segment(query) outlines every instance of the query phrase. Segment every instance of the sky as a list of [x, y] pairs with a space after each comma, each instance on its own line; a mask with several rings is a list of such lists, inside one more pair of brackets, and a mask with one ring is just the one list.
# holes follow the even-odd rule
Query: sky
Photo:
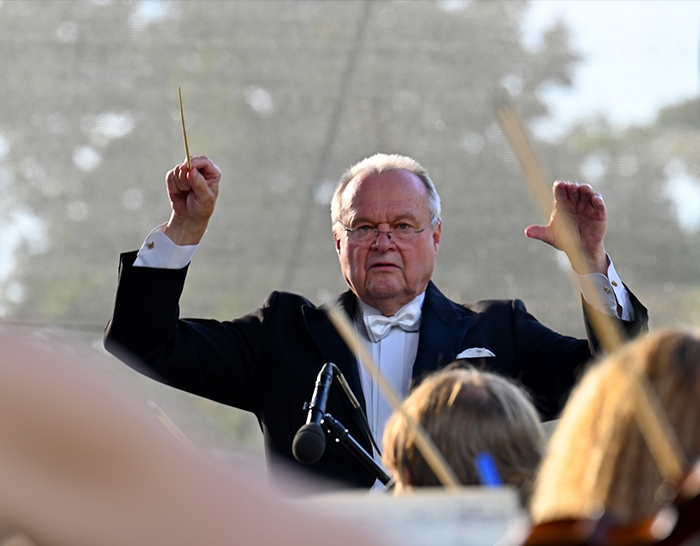
[[522, 28], [526, 45], [535, 47], [544, 29], [549, 27], [560, 17], [571, 30], [571, 44], [584, 58], [574, 73], [573, 88], [565, 90], [550, 90], [543, 97], [552, 108], [552, 118], [532, 129], [541, 137], [555, 137], [579, 120], [602, 112], [616, 127], [652, 123], [660, 107], [697, 96], [700, 89], [700, 0], [532, 0]]
[[[551, 109], [550, 117], [535, 124], [531, 130], [540, 138], [554, 140], [576, 122], [602, 113], [615, 127], [652, 124], [661, 107], [699, 96], [700, 88], [700, 0], [532, 0], [522, 28], [526, 45], [536, 47], [544, 29], [548, 28], [558, 19], [562, 19], [571, 31], [571, 46], [584, 57], [574, 72], [573, 85], [570, 89], [552, 89], [542, 97]], [[691, 234], [700, 231], [700, 179], [687, 172], [684, 166], [676, 166], [672, 160], [667, 167], [666, 194], [674, 204], [681, 227]]]

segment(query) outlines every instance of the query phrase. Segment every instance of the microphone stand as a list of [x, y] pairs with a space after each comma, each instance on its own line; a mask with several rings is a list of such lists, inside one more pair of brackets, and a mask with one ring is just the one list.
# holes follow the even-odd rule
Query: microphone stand
[[386, 472], [362, 446], [354, 439], [345, 426], [326, 411], [326, 404], [333, 377], [338, 379], [352, 405], [359, 414], [371, 443], [379, 454], [380, 450], [373, 437], [359, 402], [352, 392], [344, 377], [336, 365], [328, 361], [322, 368], [318, 375], [311, 403], [304, 403], [304, 410], [308, 411], [307, 422], [296, 432], [292, 445], [292, 451], [295, 458], [300, 462], [307, 464], [312, 464], [318, 461], [324, 454], [326, 443], [323, 430], [344, 447], [389, 490], [393, 485], [392, 479]]
[[325, 413], [320, 423], [327, 433], [343, 446], [354, 456], [378, 479], [389, 489], [392, 485], [390, 483], [392, 479], [386, 472], [362, 446], [360, 445], [343, 425], [329, 413]]

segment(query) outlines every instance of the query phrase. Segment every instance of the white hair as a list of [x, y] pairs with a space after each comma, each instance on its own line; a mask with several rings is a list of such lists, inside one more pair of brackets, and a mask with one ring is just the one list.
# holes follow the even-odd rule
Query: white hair
[[361, 173], [370, 173], [376, 175], [386, 172], [397, 170], [405, 170], [418, 176], [425, 185], [427, 192], [426, 203], [431, 216], [431, 223], [440, 218], [441, 208], [440, 198], [433, 182], [424, 168], [415, 160], [409, 157], [396, 154], [389, 155], [380, 153], [364, 159], [348, 169], [342, 176], [335, 190], [331, 203], [331, 218], [332, 224], [338, 223], [343, 205], [342, 200], [342, 194], [351, 180]]

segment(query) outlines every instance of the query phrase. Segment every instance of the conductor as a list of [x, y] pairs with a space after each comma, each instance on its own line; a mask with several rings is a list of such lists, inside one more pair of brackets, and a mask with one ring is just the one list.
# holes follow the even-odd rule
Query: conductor
[[[122, 254], [114, 313], [105, 333], [105, 347], [114, 354], [135, 356], [148, 374], [173, 387], [254, 413], [263, 432], [269, 467], [273, 476], [288, 463], [309, 472], [331, 487], [372, 487], [375, 477], [337, 443], [329, 442], [321, 459], [313, 465], [300, 465], [292, 455], [292, 438], [305, 421], [304, 403], [308, 401], [318, 372], [327, 361], [339, 367], [367, 416], [372, 434], [379, 439], [392, 410], [356, 356], [341, 339], [324, 312], [300, 294], [273, 291], [259, 309], [231, 321], [180, 318], [178, 303], [191, 259], [204, 234], [215, 207], [222, 172], [208, 157], [198, 156], [171, 169], [165, 177], [172, 210], [169, 221], [150, 233], [139, 251]], [[431, 281], [442, 232], [440, 199], [426, 169], [406, 156], [378, 154], [354, 164], [340, 179], [331, 203], [331, 224], [340, 267], [349, 288], [337, 301], [354, 325], [356, 337], [368, 350], [391, 385], [402, 396], [408, 395], [412, 382], [456, 359], [478, 358], [490, 370], [515, 378], [529, 390], [543, 419], [556, 418], [581, 368], [595, 354], [596, 339], [582, 340], [558, 334], [533, 318], [520, 300], [488, 300], [463, 305], [450, 301]], [[600, 298], [583, 295], [585, 314], [604, 312], [616, 318], [629, 337], [647, 328], [647, 312], [619, 278], [603, 244], [607, 220], [605, 202], [590, 186], [558, 180], [554, 185], [554, 203], [549, 225], [528, 227], [525, 234], [561, 249], [561, 218], [571, 216]], [[356, 411], [341, 392], [331, 391], [326, 410], [339, 420], [369, 453], [373, 450]], [[603, 308], [595, 309], [586, 301], [602, 301]]]

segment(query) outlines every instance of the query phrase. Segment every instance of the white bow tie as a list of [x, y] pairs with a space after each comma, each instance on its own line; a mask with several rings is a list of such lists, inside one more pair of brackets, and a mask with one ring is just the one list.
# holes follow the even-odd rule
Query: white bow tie
[[393, 327], [397, 326], [405, 331], [410, 332], [418, 331], [420, 326], [421, 310], [419, 305], [411, 305], [400, 310], [398, 314], [390, 317], [382, 315], [364, 315], [363, 319], [370, 341], [375, 343], [387, 336]]

